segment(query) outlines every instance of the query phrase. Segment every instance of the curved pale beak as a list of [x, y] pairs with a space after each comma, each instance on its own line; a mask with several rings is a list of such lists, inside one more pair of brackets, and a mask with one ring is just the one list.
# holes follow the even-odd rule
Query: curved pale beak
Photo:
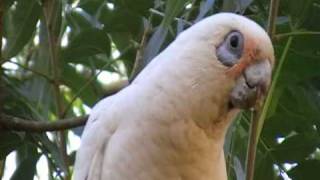
[[230, 103], [232, 107], [243, 109], [249, 108], [254, 106], [257, 101], [261, 96], [265, 94], [267, 90], [271, 80], [272, 67], [269, 61], [267, 60], [261, 60], [256, 63], [251, 65], [245, 69], [241, 76], [238, 78], [235, 86], [232, 90], [230, 96]]

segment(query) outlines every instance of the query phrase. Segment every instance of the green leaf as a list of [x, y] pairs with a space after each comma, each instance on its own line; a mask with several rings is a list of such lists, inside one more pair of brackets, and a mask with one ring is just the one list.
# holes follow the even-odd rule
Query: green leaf
[[97, 11], [98, 12], [99, 8], [101, 8], [101, 6], [104, 6], [105, 0], [80, 0], [79, 5], [78, 3], [78, 7], [82, 8], [84, 10], [90, 14], [92, 15], [96, 15]]
[[[25, 145], [22, 148], [23, 154], [19, 161], [19, 163], [14, 173], [10, 179], [11, 180], [22, 180], [20, 179], [29, 180], [33, 180], [36, 170], [36, 164], [40, 156], [40, 155], [37, 151], [36, 147], [27, 144], [23, 144]], [[21, 155], [17, 157], [19, 157], [22, 155], [18, 154], [19, 155]]]
[[244, 168], [245, 170], [244, 165], [243, 167], [239, 159], [235, 156], [233, 162], [234, 160], [234, 166], [235, 174], [237, 178], [235, 179], [245, 179], [245, 172]]
[[131, 34], [136, 36], [139, 35], [139, 31], [141, 30], [142, 24], [142, 17], [139, 15], [131, 11], [121, 8], [117, 8], [113, 10], [109, 9], [105, 7], [105, 8], [102, 9], [101, 14], [99, 17], [99, 21], [104, 24], [104, 30], [107, 32], [118, 32], [116, 33], [123, 32], [131, 32]]
[[15, 0], [4, 0], [5, 9], [4, 7], [5, 11], [6, 10], [10, 8], [14, 1]]
[[95, 17], [84, 11], [79, 10], [75, 9], [72, 9], [66, 13], [66, 18], [72, 29], [72, 30], [80, 32], [81, 30], [91, 28], [99, 28], [101, 25]]
[[0, 160], [3, 160], [7, 155], [18, 147], [22, 145], [21, 144], [23, 141], [21, 137], [17, 134], [13, 132], [0, 132]]
[[150, 0], [134, 0], [136, 1], [128, 0], [118, 0], [114, 2], [115, 4], [115, 6], [119, 6], [128, 10], [128, 11], [132, 11], [138, 14], [145, 15], [147, 15], [149, 11], [148, 10], [154, 6], [154, 1]]
[[3, 52], [3, 56], [6, 60], [16, 55], [29, 41], [32, 38], [40, 15], [41, 9], [37, 1], [35, 0], [27, 0], [29, 1], [22, 0], [17, 1], [17, 5], [12, 8], [5, 13], [4, 20], [4, 37], [6, 38], [7, 42], [4, 48]]
[[296, 180], [308, 180], [317, 179], [320, 175], [319, 168], [320, 170], [320, 162], [319, 160], [315, 160], [312, 159], [304, 161], [301, 163], [300, 163], [295, 167], [288, 172], [289, 176]]
[[115, 44], [117, 49], [122, 53], [126, 53], [124, 52], [130, 47], [128, 46], [133, 46], [134, 36], [132, 33], [128, 32], [112, 32], [114, 33], [110, 33], [112, 40]]
[[251, 4], [253, 0], [224, 0], [223, 2], [223, 6], [222, 11], [235, 12], [241, 13], [242, 14], [247, 7]]
[[274, 180], [275, 178], [275, 173], [273, 167], [273, 163], [274, 163], [269, 153], [265, 153], [267, 154], [259, 154], [259, 157], [258, 157], [255, 169], [255, 178], [253, 179], [262, 180]]
[[49, 158], [53, 161], [54, 165], [58, 167], [60, 171], [67, 172], [67, 168], [62, 156], [56, 144], [50, 141], [46, 134], [32, 134], [32, 137], [38, 142], [39, 142], [41, 148], [44, 152], [49, 154], [50, 155]]
[[201, 1], [200, 7], [199, 9], [199, 13], [196, 19], [195, 18], [195, 22], [197, 22], [201, 20], [209, 11], [212, 7], [213, 8], [215, 1], [216, 0], [203, 0], [205, 1]]
[[281, 1], [280, 2], [280, 9], [285, 13], [289, 15], [290, 15], [291, 18], [294, 26], [296, 28], [300, 27], [303, 22], [310, 17], [308, 15], [309, 10], [313, 4], [314, 3], [316, 3], [316, 0], [307, 0], [303, 1], [297, 0], [283, 0]]
[[174, 19], [182, 10], [187, 2], [184, 0], [168, 0], [166, 4], [165, 15], [164, 20], [163, 18], [162, 25], [166, 27], [167, 27], [171, 25], [171, 23]]
[[306, 16], [304, 20], [301, 24], [301, 29], [306, 29], [310, 31], [319, 31], [320, 27], [320, 24], [318, 23], [313, 23], [320, 19], [319, 8], [319, 2], [318, 0], [314, 0], [313, 3], [310, 4], [310, 6], [306, 12]]
[[85, 57], [81, 58], [82, 57], [75, 59], [70, 59], [66, 62], [69, 63], [81, 64], [83, 65], [87, 68], [95, 69], [100, 70], [102, 69], [105, 70], [112, 72], [117, 72], [117, 70], [112, 66], [103, 67], [107, 64], [107, 63], [111, 61], [111, 59], [105, 56], [107, 55], [104, 54], [100, 54], [93, 56], [89, 57]]
[[152, 36], [149, 41], [145, 49], [143, 58], [144, 62], [144, 65], [147, 65], [159, 52], [161, 48], [162, 47], [168, 33], [168, 28], [166, 28], [162, 26], [160, 26]]
[[175, 17], [181, 12], [184, 7], [186, 3], [186, 1], [182, 0], [168, 0], [166, 5], [165, 14], [160, 26], [159, 26], [150, 39], [145, 49], [143, 57], [143, 64], [146, 65], [158, 54], [165, 41], [166, 38], [171, 24]]
[[[82, 89], [84, 85], [86, 85], [90, 78], [91, 77], [85, 77], [85, 75], [80, 73], [77, 73], [75, 69], [69, 65], [65, 65], [64, 68], [63, 73], [63, 77], [70, 77], [63, 80], [63, 83], [72, 89], [73, 94], [77, 93], [78, 91]], [[101, 87], [97, 82], [95, 79], [94, 81], [90, 82], [93, 84], [91, 84], [84, 89], [83, 90], [80, 94], [79, 98], [81, 98], [83, 102], [87, 105], [92, 106], [100, 97], [97, 95], [101, 94]]]
[[110, 42], [108, 37], [106, 33], [105, 34], [102, 30], [96, 29], [87, 29], [82, 31], [73, 38], [65, 49], [62, 50], [62, 58], [66, 61], [70, 60], [71, 59], [75, 59], [87, 57], [92, 56], [98, 54], [103, 54], [110, 55]]
[[319, 145], [319, 137], [315, 134], [317, 133], [303, 133], [305, 134], [300, 134], [294, 135], [290, 137], [287, 137], [282, 143], [275, 147], [273, 153], [279, 163], [293, 163], [302, 161], [308, 157], [311, 153], [315, 151], [316, 147], [320, 146]]

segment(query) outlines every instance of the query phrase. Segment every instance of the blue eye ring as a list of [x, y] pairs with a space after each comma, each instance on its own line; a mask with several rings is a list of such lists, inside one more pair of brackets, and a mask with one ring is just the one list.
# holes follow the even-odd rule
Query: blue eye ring
[[220, 62], [224, 65], [230, 67], [237, 63], [238, 61], [241, 57], [243, 52], [244, 46], [244, 38], [241, 32], [237, 31], [230, 31], [225, 37], [223, 41], [217, 48], [217, 57]]

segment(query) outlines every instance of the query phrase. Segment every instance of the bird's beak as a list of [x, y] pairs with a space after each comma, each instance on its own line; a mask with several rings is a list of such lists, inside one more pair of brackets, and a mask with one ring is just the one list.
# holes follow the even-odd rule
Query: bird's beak
[[266, 93], [267, 90], [270, 83], [271, 79], [272, 68], [270, 62], [267, 60], [261, 60], [256, 63], [251, 65], [244, 70], [241, 76], [237, 79], [235, 87], [232, 89], [230, 97], [230, 105], [235, 108], [245, 109], [248, 108], [253, 107], [257, 101], [262, 95]]

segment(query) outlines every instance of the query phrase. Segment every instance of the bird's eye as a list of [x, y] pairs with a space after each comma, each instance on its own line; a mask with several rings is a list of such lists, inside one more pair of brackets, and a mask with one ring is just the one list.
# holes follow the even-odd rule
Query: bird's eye
[[230, 38], [229, 42], [231, 47], [232, 48], [236, 49], [239, 45], [239, 39], [237, 35], [232, 35]]
[[217, 47], [217, 56], [219, 61], [223, 64], [227, 66], [232, 66], [237, 63], [237, 62], [240, 58], [242, 56], [243, 46], [244, 41], [243, 36], [240, 32], [236, 31], [233, 31], [228, 34], [227, 35], [223, 42]]

